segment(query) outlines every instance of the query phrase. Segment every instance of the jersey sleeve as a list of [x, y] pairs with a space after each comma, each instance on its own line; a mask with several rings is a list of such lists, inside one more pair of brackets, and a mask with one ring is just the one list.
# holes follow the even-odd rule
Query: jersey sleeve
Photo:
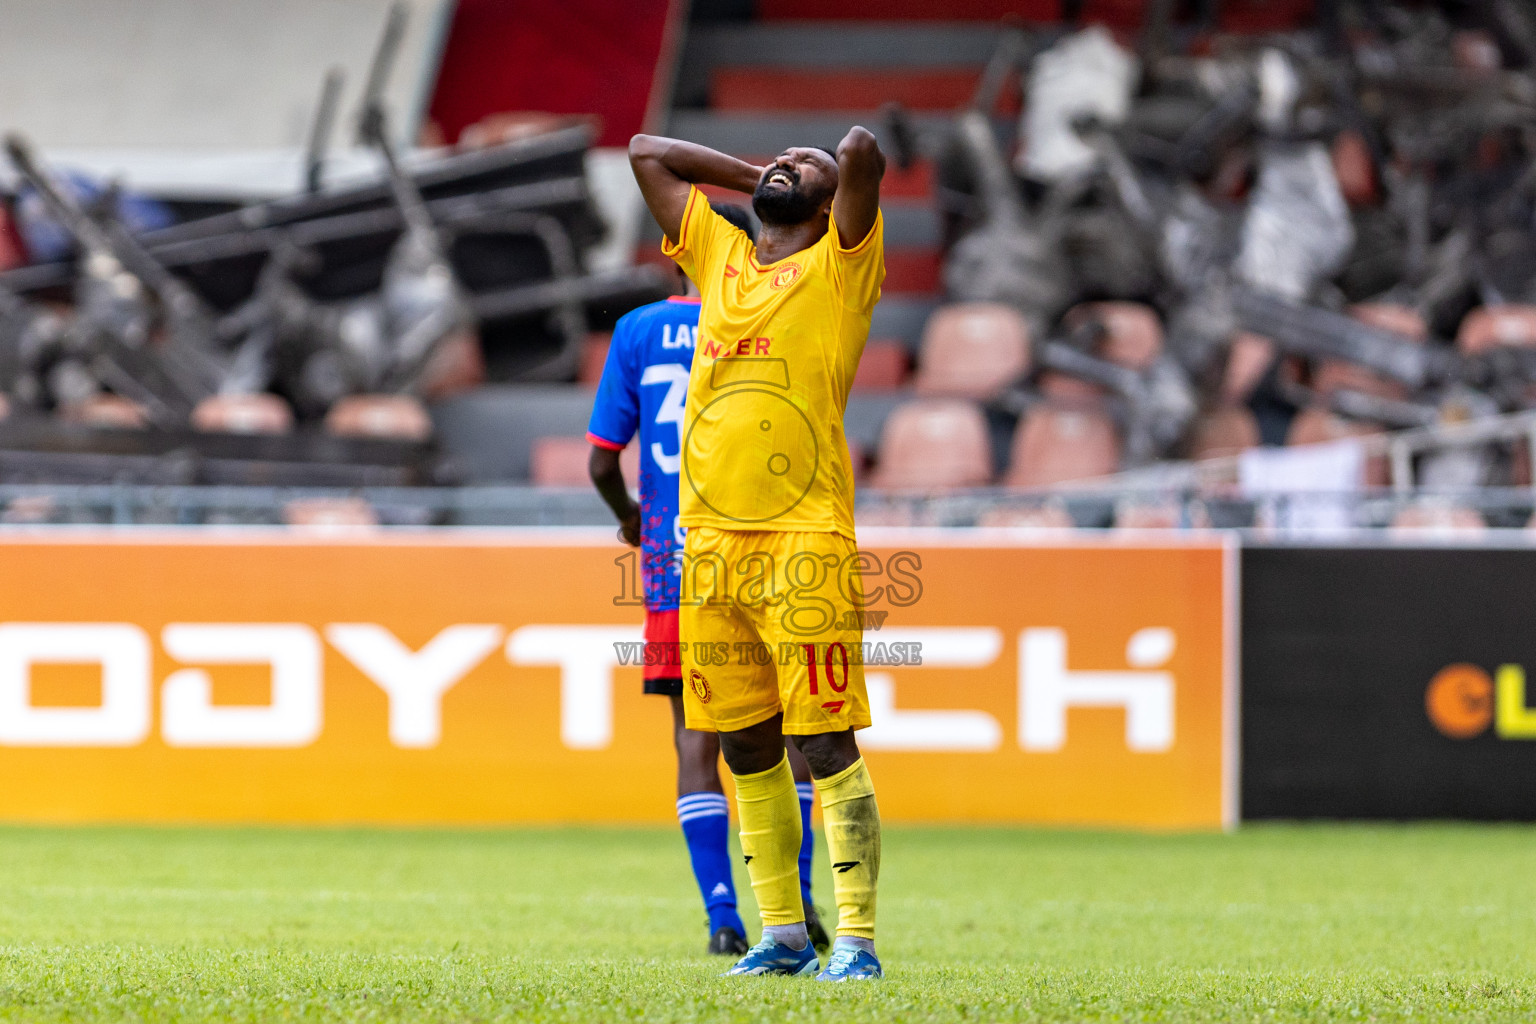
[[723, 242], [730, 233], [738, 230], [712, 209], [706, 196], [696, 187], [691, 186], [676, 246], [664, 237], [662, 247], [663, 254], [675, 260], [687, 275], [702, 287], [700, 276], [708, 267], [712, 258], [723, 249]]
[[597, 391], [586, 437], [594, 445], [612, 450], [622, 450], [634, 436], [638, 428], [639, 418], [638, 382], [634, 367], [633, 354], [638, 335], [634, 316], [626, 315], [616, 324]]
[[883, 212], [877, 212], [876, 220], [865, 238], [850, 248], [843, 248], [836, 224], [836, 210], [834, 205], [831, 224], [828, 233], [831, 238], [834, 257], [839, 269], [845, 307], [862, 312], [871, 311], [879, 300], [885, 273], [883, 233]]

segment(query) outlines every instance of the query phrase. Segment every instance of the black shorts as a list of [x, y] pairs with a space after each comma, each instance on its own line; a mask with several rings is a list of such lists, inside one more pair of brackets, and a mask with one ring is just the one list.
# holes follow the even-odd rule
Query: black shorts
[[650, 695], [681, 696], [683, 691], [683, 682], [681, 677], [664, 677], [644, 680], [644, 693]]

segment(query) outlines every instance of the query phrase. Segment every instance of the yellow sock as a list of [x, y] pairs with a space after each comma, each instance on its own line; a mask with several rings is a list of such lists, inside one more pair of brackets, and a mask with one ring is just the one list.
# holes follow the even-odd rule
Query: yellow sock
[[805, 919], [800, 894], [798, 860], [802, 837], [799, 803], [792, 772], [786, 755], [776, 767], [764, 772], [747, 775], [734, 775], [741, 830], [740, 838], [747, 869], [765, 927], [795, 924]]
[[864, 762], [862, 758], [843, 771], [824, 779], [816, 779], [823, 815], [823, 829], [833, 868], [831, 877], [838, 910], [837, 935], [864, 938], [873, 942], [877, 886], [881, 846], [881, 827], [874, 791]]

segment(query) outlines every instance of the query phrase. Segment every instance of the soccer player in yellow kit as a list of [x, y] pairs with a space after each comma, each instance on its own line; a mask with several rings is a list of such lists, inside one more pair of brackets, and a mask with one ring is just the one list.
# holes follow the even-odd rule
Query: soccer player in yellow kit
[[[873, 939], [881, 830], [874, 792], [853, 732], [871, 724], [862, 663], [862, 605], [854, 529], [852, 471], [843, 431], [843, 414], [885, 274], [879, 188], [886, 162], [871, 132], [854, 126], [833, 153], [817, 148], [790, 148], [764, 168], [688, 142], [639, 135], [630, 142], [630, 161], [647, 204], [668, 238], [663, 249], [700, 287], [703, 304], [685, 407], [679, 523], [686, 528], [680, 615], [686, 725], [715, 732], [736, 786], [743, 854], [763, 919], [764, 937], [728, 974], [812, 974], [829, 981], [882, 977]], [[796, 879], [801, 826], [784, 735], [806, 756], [820, 797], [838, 912], [837, 938], [824, 971], [808, 938]], [[711, 210], [700, 184], [749, 193], [762, 226], [756, 243]]]

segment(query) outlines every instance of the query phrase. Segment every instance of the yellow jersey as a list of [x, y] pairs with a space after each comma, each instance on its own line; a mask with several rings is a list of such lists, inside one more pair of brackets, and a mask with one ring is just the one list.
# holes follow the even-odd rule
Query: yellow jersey
[[835, 533], [854, 539], [852, 468], [843, 428], [844, 411], [884, 279], [883, 219], [879, 214], [867, 237], [851, 248], [842, 248], [834, 218], [824, 236], [808, 248], [764, 267], [749, 236], [712, 211], [704, 194], [691, 188], [676, 246], [665, 240], [662, 252], [677, 261], [702, 292], [702, 306], [685, 406], [678, 522], [684, 527]]

